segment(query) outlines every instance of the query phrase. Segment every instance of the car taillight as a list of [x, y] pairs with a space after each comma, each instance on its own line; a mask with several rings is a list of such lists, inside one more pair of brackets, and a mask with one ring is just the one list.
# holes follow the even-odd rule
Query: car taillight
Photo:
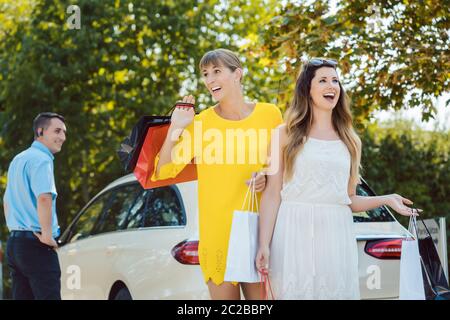
[[172, 254], [177, 261], [183, 264], [196, 265], [200, 264], [199, 263], [198, 252], [198, 241], [188, 241], [186, 240], [176, 245], [172, 250]]
[[382, 240], [377, 240], [367, 241], [365, 247], [365, 252], [369, 255], [378, 259], [391, 260], [400, 259], [401, 255], [402, 239], [384, 239]]

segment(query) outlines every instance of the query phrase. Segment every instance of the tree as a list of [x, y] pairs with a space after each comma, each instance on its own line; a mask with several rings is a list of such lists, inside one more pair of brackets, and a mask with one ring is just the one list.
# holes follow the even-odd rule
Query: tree
[[250, 97], [265, 100], [274, 90], [265, 88], [271, 83], [268, 76], [258, 64], [258, 58], [248, 50], [257, 40], [258, 23], [268, 22], [270, 17], [264, 7], [274, 7], [277, 1], [235, 0], [227, 2], [186, 0], [170, 1], [77, 1], [81, 14], [81, 30], [69, 29], [66, 22], [70, 15], [65, 13], [70, 1], [38, 0], [32, 2], [22, 1], [28, 15], [18, 20], [14, 6], [7, 5], [1, 19], [15, 22], [1, 35], [0, 74], [3, 80], [0, 84], [0, 124], [2, 129], [0, 140], [1, 192], [4, 188], [6, 168], [13, 156], [32, 142], [31, 122], [36, 113], [49, 110], [60, 113], [67, 118], [68, 138], [62, 152], [56, 156], [55, 168], [59, 194], [58, 205], [61, 226], [65, 226], [70, 219], [90, 198], [114, 178], [124, 174], [115, 153], [120, 142], [129, 132], [133, 124], [144, 114], [164, 114], [183, 93], [190, 92], [197, 96], [201, 108], [212, 103], [199, 80], [198, 63], [205, 51], [219, 47], [226, 47], [236, 51], [241, 48], [241, 55], [248, 70], [245, 85]]
[[421, 106], [424, 121], [431, 117], [435, 112], [434, 100], [448, 89], [450, 84], [449, 26], [448, 2], [427, 0], [423, 1], [379, 1], [341, 0], [334, 9], [328, 1], [290, 2], [281, 6], [270, 24], [269, 32], [264, 32], [264, 46], [273, 61], [272, 66], [280, 62], [286, 71], [286, 80], [289, 84], [284, 86], [287, 91], [291, 91], [303, 59], [316, 56], [323, 56], [338, 59], [343, 81], [352, 98], [354, 114], [358, 123], [368, 120], [372, 111], [376, 109], [397, 109]]

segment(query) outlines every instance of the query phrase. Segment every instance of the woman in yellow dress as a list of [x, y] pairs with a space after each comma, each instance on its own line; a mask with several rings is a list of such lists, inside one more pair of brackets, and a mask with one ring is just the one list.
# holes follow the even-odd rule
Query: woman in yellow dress
[[[234, 210], [241, 210], [250, 179], [255, 179], [255, 189], [258, 193], [265, 188], [265, 176], [256, 172], [260, 172], [267, 161], [267, 151], [272, 130], [282, 123], [281, 111], [274, 105], [266, 103], [251, 103], [245, 101], [241, 83], [243, 74], [243, 68], [237, 56], [231, 51], [224, 49], [216, 49], [205, 54], [199, 64], [204, 84], [217, 104], [196, 115], [192, 107], [177, 107], [172, 114], [170, 127], [165, 141], [156, 159], [155, 171], [152, 177], [153, 181], [175, 177], [194, 158], [197, 166], [199, 214], [199, 257], [200, 265], [212, 299], [240, 299], [241, 286], [246, 299], [260, 299], [261, 283], [246, 283], [224, 282], [229, 237]], [[183, 98], [183, 102], [195, 103], [194, 97], [190, 95]]]

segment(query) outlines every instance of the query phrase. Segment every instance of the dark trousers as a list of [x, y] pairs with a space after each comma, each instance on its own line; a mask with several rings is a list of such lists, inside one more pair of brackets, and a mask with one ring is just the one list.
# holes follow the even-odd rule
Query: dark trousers
[[52, 248], [40, 242], [31, 232], [27, 232], [26, 238], [22, 233], [14, 232], [14, 234], [20, 234], [20, 236], [11, 235], [8, 240], [7, 245], [7, 257], [12, 279], [12, 298], [16, 300], [61, 300], [61, 273], [60, 266], [56, 251]]

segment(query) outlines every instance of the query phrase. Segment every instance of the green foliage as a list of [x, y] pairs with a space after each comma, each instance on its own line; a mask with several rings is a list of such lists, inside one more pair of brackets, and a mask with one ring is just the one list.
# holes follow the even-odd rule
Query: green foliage
[[[413, 201], [414, 206], [423, 210], [421, 216], [425, 219], [430, 218], [445, 217], [447, 222], [447, 233], [448, 253], [450, 253], [450, 165], [449, 161], [450, 147], [450, 132], [437, 131], [433, 132], [424, 131], [416, 127], [410, 122], [397, 120], [389, 123], [373, 124], [362, 134], [363, 147], [362, 162], [363, 169], [362, 174], [366, 180], [378, 194], [384, 194], [397, 193]], [[408, 218], [396, 214], [396, 218], [406, 227], [408, 226]]]
[[[274, 5], [275, 1], [230, 1], [227, 7], [217, 1], [198, 1], [188, 0], [168, 1], [98, 1], [86, 0], [76, 2], [81, 10], [81, 30], [69, 30], [66, 21], [70, 15], [65, 13], [70, 1], [42, 0], [22, 3], [29, 6], [29, 16], [10, 26], [1, 43], [0, 73], [3, 80], [0, 85], [0, 124], [2, 128], [0, 144], [1, 172], [5, 175], [8, 164], [14, 155], [28, 146], [32, 140], [31, 122], [36, 113], [48, 110], [60, 113], [67, 118], [68, 138], [62, 152], [56, 156], [55, 166], [59, 192], [58, 205], [60, 220], [63, 227], [90, 197], [112, 180], [122, 174], [115, 152], [120, 142], [129, 132], [133, 124], [144, 114], [164, 114], [183, 93], [192, 93], [197, 96], [202, 108], [212, 103], [199, 81], [198, 62], [206, 51], [220, 46], [238, 50], [237, 42], [241, 43], [242, 56], [250, 78], [245, 85], [252, 98], [266, 100], [274, 92], [254, 90], [262, 86], [268, 89], [267, 78], [258, 63], [258, 57], [247, 50], [257, 42], [258, 23], [270, 20], [260, 4], [264, 2], [269, 7]], [[0, 18], [6, 21], [17, 18], [12, 11]]]
[[392, 193], [398, 193], [414, 201], [415, 206], [424, 209], [424, 217], [447, 216], [450, 221], [450, 200], [448, 196], [450, 192], [450, 173], [449, 158], [450, 146], [448, 142], [450, 138], [450, 132], [430, 132], [415, 128], [412, 123], [405, 121], [397, 121], [379, 126], [375, 124], [371, 125], [362, 135], [363, 145], [363, 152], [362, 159], [363, 169], [362, 174], [379, 194]]
[[264, 32], [265, 48], [272, 53], [271, 58], [284, 66], [286, 70], [286, 91], [292, 92], [293, 84], [302, 62], [302, 58], [322, 56], [338, 59], [344, 85], [348, 89], [352, 99], [356, 119], [359, 124], [365, 121], [374, 109], [397, 109], [421, 106], [424, 121], [428, 119], [435, 113], [434, 99], [450, 88], [449, 17], [447, 1], [363, 1], [357, 0], [337, 1], [337, 8], [331, 8], [328, 0], [314, 1], [288, 2], [271, 21], [269, 32]]

